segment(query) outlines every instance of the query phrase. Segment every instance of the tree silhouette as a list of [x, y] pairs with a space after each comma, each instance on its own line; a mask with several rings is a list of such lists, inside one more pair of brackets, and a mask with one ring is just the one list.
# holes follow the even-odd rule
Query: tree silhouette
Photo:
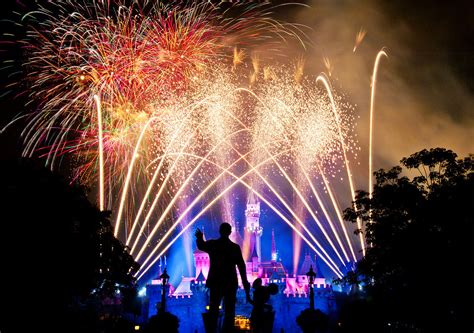
[[[401, 160], [402, 167], [397, 166], [387, 171], [382, 169], [374, 173], [376, 180], [371, 199], [366, 192], [358, 191], [355, 202], [358, 210], [351, 208], [345, 209], [345, 218], [354, 223], [359, 217], [364, 223], [363, 231], [368, 245], [366, 256], [358, 263], [356, 273], [359, 279], [365, 283], [368, 300], [374, 303], [387, 325], [399, 330], [454, 331], [458, 332], [472, 330], [473, 260], [472, 256], [474, 187], [474, 157], [471, 155], [463, 159], [457, 159], [457, 155], [449, 150], [438, 148], [421, 151]], [[344, 279], [354, 279], [353, 275]], [[416, 174], [410, 179], [407, 175]]]
[[[96, 324], [93, 309], [90, 305], [93, 299], [100, 302], [101, 297], [112, 296], [118, 288], [126, 289], [134, 287], [133, 273], [138, 269], [138, 265], [128, 253], [122, 244], [113, 235], [111, 225], [108, 219], [110, 212], [102, 212], [88, 201], [83, 187], [69, 185], [65, 179], [30, 160], [4, 161], [1, 167], [2, 201], [2, 220], [0, 237], [3, 250], [1, 256], [3, 266], [0, 290], [2, 309], [1, 331], [25, 331], [24, 326], [34, 325], [46, 331], [89, 331]], [[69, 325], [68, 329], [63, 329], [65, 324]]]
[[319, 309], [315, 309], [307, 308], [300, 313], [296, 318], [297, 325], [299, 326], [304, 333], [326, 333], [329, 325], [329, 320], [328, 316]]

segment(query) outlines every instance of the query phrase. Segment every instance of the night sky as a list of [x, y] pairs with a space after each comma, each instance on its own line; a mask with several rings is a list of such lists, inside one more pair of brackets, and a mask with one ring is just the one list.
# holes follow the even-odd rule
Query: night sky
[[[333, 86], [352, 105], [359, 119], [355, 127], [361, 152], [357, 161], [360, 165], [355, 172], [356, 188], [367, 189], [368, 124], [372, 67], [377, 52], [384, 47], [389, 57], [383, 59], [379, 72], [375, 105], [374, 170], [396, 165], [401, 158], [424, 148], [441, 147], [451, 149], [461, 156], [474, 152], [474, 5], [469, 1], [435, 2], [431, 1], [319, 0], [305, 2], [309, 7], [297, 6], [285, 7], [275, 13], [275, 17], [306, 26], [302, 28], [310, 42], [305, 52], [301, 48], [289, 47], [288, 58], [304, 55], [306, 60], [305, 75], [316, 75], [326, 70], [322, 57], [328, 57], [333, 67], [331, 78]], [[19, 112], [28, 112], [32, 106], [24, 106], [28, 101], [21, 91], [25, 86], [22, 82], [22, 75], [11, 75], [19, 69], [22, 55], [18, 46], [9, 42], [11, 38], [3, 35], [0, 47], [4, 68], [1, 72], [0, 126], [4, 126]], [[12, 7], [22, 11], [33, 7], [25, 1], [6, 0], [1, 2], [2, 34], [11, 33], [21, 36], [24, 32], [7, 20], [17, 17], [11, 14]], [[22, 126], [19, 122], [0, 135], [0, 141], [3, 160], [16, 156], [20, 148], [18, 133]], [[365, 37], [354, 54], [353, 50], [356, 33], [362, 29], [366, 31]], [[263, 222], [266, 229], [265, 243], [269, 242], [270, 228]], [[291, 236], [280, 240], [280, 244], [291, 241]], [[13, 82], [19, 83], [16, 88], [6, 87]], [[347, 196], [340, 204], [346, 205], [350, 202]], [[264, 210], [264, 216], [272, 220], [271, 214]], [[284, 255], [283, 260], [292, 262], [288, 255]], [[243, 215], [243, 207], [239, 206], [237, 210]], [[278, 226], [283, 232], [287, 227]]]
[[[311, 7], [298, 10], [290, 19], [313, 28], [308, 34], [313, 44], [305, 55], [307, 62], [306, 73], [318, 73], [326, 70], [322, 59], [325, 55], [330, 59], [334, 67], [331, 78], [335, 87], [346, 94], [347, 99], [354, 105], [360, 118], [356, 126], [363, 155], [367, 153], [369, 108], [370, 104], [370, 84], [373, 62], [378, 51], [384, 46], [389, 58], [383, 58], [379, 71], [375, 104], [374, 169], [396, 165], [401, 158], [422, 149], [439, 146], [451, 149], [461, 156], [474, 152], [474, 6], [468, 1], [433, 2], [429, 1], [328, 1], [308, 1]], [[368, 33], [354, 54], [352, 51], [356, 34], [362, 28]], [[366, 171], [365, 155], [360, 158], [362, 172]], [[358, 179], [363, 183], [367, 180], [363, 173]]]

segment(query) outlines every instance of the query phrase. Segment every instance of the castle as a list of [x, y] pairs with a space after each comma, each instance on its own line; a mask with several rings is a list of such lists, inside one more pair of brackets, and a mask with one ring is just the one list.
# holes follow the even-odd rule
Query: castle
[[[234, 228], [231, 238], [244, 249], [244, 259], [249, 258], [246, 262], [247, 279], [251, 284], [257, 278], [261, 278], [264, 285], [275, 282], [279, 288], [279, 293], [271, 297], [270, 301], [276, 313], [273, 331], [300, 332], [296, 324], [295, 319], [301, 311], [309, 307], [309, 282], [306, 274], [312, 266], [316, 273], [313, 286], [315, 293], [315, 307], [330, 315], [335, 312], [335, 301], [332, 286], [323, 276], [316, 262], [307, 254], [297, 274], [289, 274], [278, 257], [274, 231], [272, 229], [271, 257], [269, 261], [262, 261], [261, 240], [263, 229], [260, 225], [260, 202], [251, 194], [248, 199], [245, 212], [246, 223], [243, 240], [238, 230]], [[166, 310], [178, 316], [180, 320], [180, 332], [190, 333], [205, 332], [201, 314], [207, 310], [209, 297], [205, 282], [209, 271], [210, 263], [208, 254], [197, 249], [194, 252], [195, 275], [190, 277], [183, 277], [176, 287], [169, 285]], [[160, 279], [162, 262], [160, 260], [158, 277], [146, 286], [146, 295], [148, 300], [147, 311], [149, 317], [157, 312], [157, 304], [161, 301], [162, 283]], [[248, 318], [253, 307], [246, 302], [239, 275], [240, 287], [237, 294], [236, 315], [236, 322], [243, 328], [249, 325]], [[245, 255], [247, 249], [251, 255]]]

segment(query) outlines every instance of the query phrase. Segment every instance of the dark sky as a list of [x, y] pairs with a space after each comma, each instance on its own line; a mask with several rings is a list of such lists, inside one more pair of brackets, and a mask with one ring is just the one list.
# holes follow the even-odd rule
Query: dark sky
[[[368, 123], [370, 96], [370, 82], [375, 55], [383, 46], [390, 57], [382, 60], [378, 78], [375, 106], [375, 128], [374, 147], [376, 158], [374, 168], [392, 166], [402, 157], [424, 148], [440, 146], [452, 149], [463, 156], [474, 151], [474, 4], [468, 1], [433, 2], [429, 1], [374, 1], [370, 0], [354, 1], [349, 0], [333, 1], [310, 1], [311, 8], [298, 11], [297, 21], [312, 27], [311, 39], [315, 44], [309, 54], [307, 72], [316, 73], [325, 69], [322, 63], [322, 56], [329, 57], [334, 67], [332, 79], [353, 105], [360, 118], [357, 128], [363, 155], [366, 150], [368, 139]], [[356, 33], [362, 28], [367, 32], [365, 38], [356, 51], [352, 52]]]

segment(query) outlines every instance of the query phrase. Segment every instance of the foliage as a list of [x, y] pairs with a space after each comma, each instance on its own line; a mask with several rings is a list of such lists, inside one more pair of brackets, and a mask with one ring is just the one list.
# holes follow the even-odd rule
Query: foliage
[[318, 309], [313, 309], [309, 308], [304, 310], [297, 316], [296, 320], [297, 324], [301, 329], [305, 333], [313, 333], [326, 332], [328, 328], [329, 324], [329, 319], [327, 315]]
[[2, 244], [10, 244], [2, 250], [3, 275], [3, 282], [1, 288], [3, 309], [8, 308], [12, 313], [12, 318], [22, 313], [17, 310], [26, 305], [29, 310], [34, 309], [41, 321], [46, 317], [44, 312], [67, 315], [86, 307], [94, 300], [100, 304], [102, 299], [114, 297], [117, 288], [133, 290], [134, 284], [133, 274], [138, 269], [138, 265], [129, 254], [121, 242], [113, 236], [112, 228], [108, 218], [111, 212], [102, 212], [86, 198], [85, 188], [69, 185], [65, 179], [30, 160], [3, 162], [1, 174], [3, 221], [0, 232]]
[[[365, 283], [368, 297], [378, 308], [386, 322], [392, 321], [401, 327], [429, 331], [433, 329], [448, 328], [453, 332], [470, 326], [472, 288], [473, 284], [472, 273], [474, 267], [472, 257], [474, 185], [474, 159], [472, 155], [460, 160], [453, 151], [440, 148], [421, 151], [400, 160], [403, 167], [397, 166], [387, 171], [382, 169], [374, 173], [376, 179], [372, 199], [367, 192], [358, 191], [355, 202], [357, 209], [349, 208], [345, 210], [345, 218], [353, 223], [360, 218], [364, 226], [363, 230], [368, 246], [366, 256], [358, 263], [355, 274], [346, 277], [345, 282], [358, 281]], [[411, 179], [408, 175], [414, 171], [418, 172]]]

